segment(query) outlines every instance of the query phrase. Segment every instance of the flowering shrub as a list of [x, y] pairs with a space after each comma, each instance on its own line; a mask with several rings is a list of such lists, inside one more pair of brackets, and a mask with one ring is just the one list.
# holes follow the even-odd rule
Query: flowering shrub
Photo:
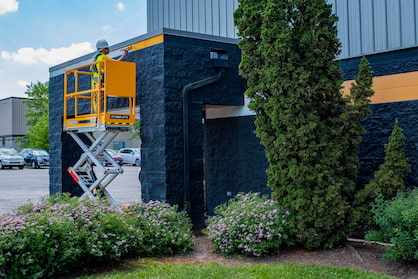
[[139, 203], [130, 205], [127, 210], [128, 213], [136, 217], [136, 221], [135, 225], [142, 230], [144, 234], [143, 243], [147, 250], [143, 252], [145, 256], [152, 256], [164, 254], [173, 254], [185, 252], [191, 250], [193, 246], [191, 228], [192, 226], [190, 220], [185, 212], [177, 212], [177, 206], [172, 206], [164, 202], [156, 201], [151, 201], [147, 203]]
[[271, 254], [277, 251], [280, 247], [291, 244], [288, 238], [289, 225], [288, 224], [289, 212], [281, 209], [277, 203], [266, 196], [261, 197], [256, 193], [241, 193], [226, 203], [215, 208], [215, 215], [209, 218], [209, 224], [205, 232], [218, 251], [225, 255], [240, 254], [248, 256], [263, 256]]
[[[149, 254], [154, 251], [149, 240], [149, 228], [143, 231], [144, 226], [138, 226], [139, 220], [144, 223], [148, 217], [154, 231], [167, 229], [160, 217], [166, 219], [164, 214], [155, 216], [146, 214], [147, 210], [133, 214], [122, 212], [108, 205], [107, 201], [96, 201], [86, 200], [82, 202], [65, 195], [46, 198], [41, 203], [25, 205], [14, 212], [0, 217], [0, 274], [5, 273], [7, 278], [49, 278], [70, 268], [79, 268], [86, 267], [91, 263], [118, 261], [125, 256], [131, 256]], [[157, 248], [161, 250], [180, 251], [173, 248], [178, 242], [184, 245], [181, 238], [172, 233], [166, 236], [165, 242], [160, 242], [155, 245], [168, 245]], [[155, 209], [153, 203], [145, 205], [136, 205], [132, 208], [144, 207], [156, 212], [163, 208]], [[189, 240], [189, 247], [191, 247], [190, 232], [185, 239]], [[183, 227], [179, 232], [186, 231]]]

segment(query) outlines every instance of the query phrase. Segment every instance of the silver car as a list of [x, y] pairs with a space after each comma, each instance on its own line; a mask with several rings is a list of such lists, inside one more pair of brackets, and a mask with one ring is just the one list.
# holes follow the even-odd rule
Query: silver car
[[140, 166], [141, 164], [141, 149], [139, 148], [123, 148], [119, 150], [118, 155], [122, 157], [124, 165], [125, 164], [132, 164], [136, 166]]
[[7, 148], [0, 148], [0, 169], [4, 169], [5, 167], [9, 167], [10, 169], [13, 167], [18, 167], [19, 169], [23, 169], [25, 164], [24, 158], [22, 156], [18, 155], [17, 151], [15, 149]]

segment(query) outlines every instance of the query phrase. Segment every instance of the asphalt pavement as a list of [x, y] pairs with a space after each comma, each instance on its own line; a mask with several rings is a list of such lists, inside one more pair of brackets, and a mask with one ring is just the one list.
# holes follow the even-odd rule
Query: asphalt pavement
[[[22, 171], [17, 168], [7, 169], [0, 169], [0, 215], [11, 211], [26, 203], [31, 200], [35, 202], [44, 197], [49, 195], [49, 168], [33, 169], [30, 167], [25, 167]], [[115, 200], [121, 205], [127, 205], [133, 202], [137, 202], [141, 200], [141, 192], [140, 183], [138, 179], [138, 167], [130, 165], [123, 165], [124, 172], [116, 177], [106, 188]]]

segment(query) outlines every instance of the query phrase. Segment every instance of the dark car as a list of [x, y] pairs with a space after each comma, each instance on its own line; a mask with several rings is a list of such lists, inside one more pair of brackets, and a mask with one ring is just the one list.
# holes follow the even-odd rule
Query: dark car
[[[124, 162], [123, 163], [123, 158], [117, 154], [114, 150], [110, 149], [105, 149], [106, 152], [111, 156], [113, 160], [121, 166], [122, 166]], [[107, 160], [105, 160], [103, 155], [99, 155], [98, 158], [102, 165], [106, 166], [110, 165], [110, 162]]]
[[30, 165], [34, 168], [34, 169], [39, 168], [42, 166], [49, 166], [49, 154], [46, 150], [42, 149], [24, 148], [19, 154], [24, 158], [25, 162], [25, 164]]

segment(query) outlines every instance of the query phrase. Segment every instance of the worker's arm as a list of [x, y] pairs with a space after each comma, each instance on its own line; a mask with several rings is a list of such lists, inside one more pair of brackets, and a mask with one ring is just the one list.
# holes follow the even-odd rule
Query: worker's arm
[[117, 61], [121, 61], [125, 59], [129, 51], [129, 48], [126, 48], [122, 51], [124, 52], [117, 60]]

